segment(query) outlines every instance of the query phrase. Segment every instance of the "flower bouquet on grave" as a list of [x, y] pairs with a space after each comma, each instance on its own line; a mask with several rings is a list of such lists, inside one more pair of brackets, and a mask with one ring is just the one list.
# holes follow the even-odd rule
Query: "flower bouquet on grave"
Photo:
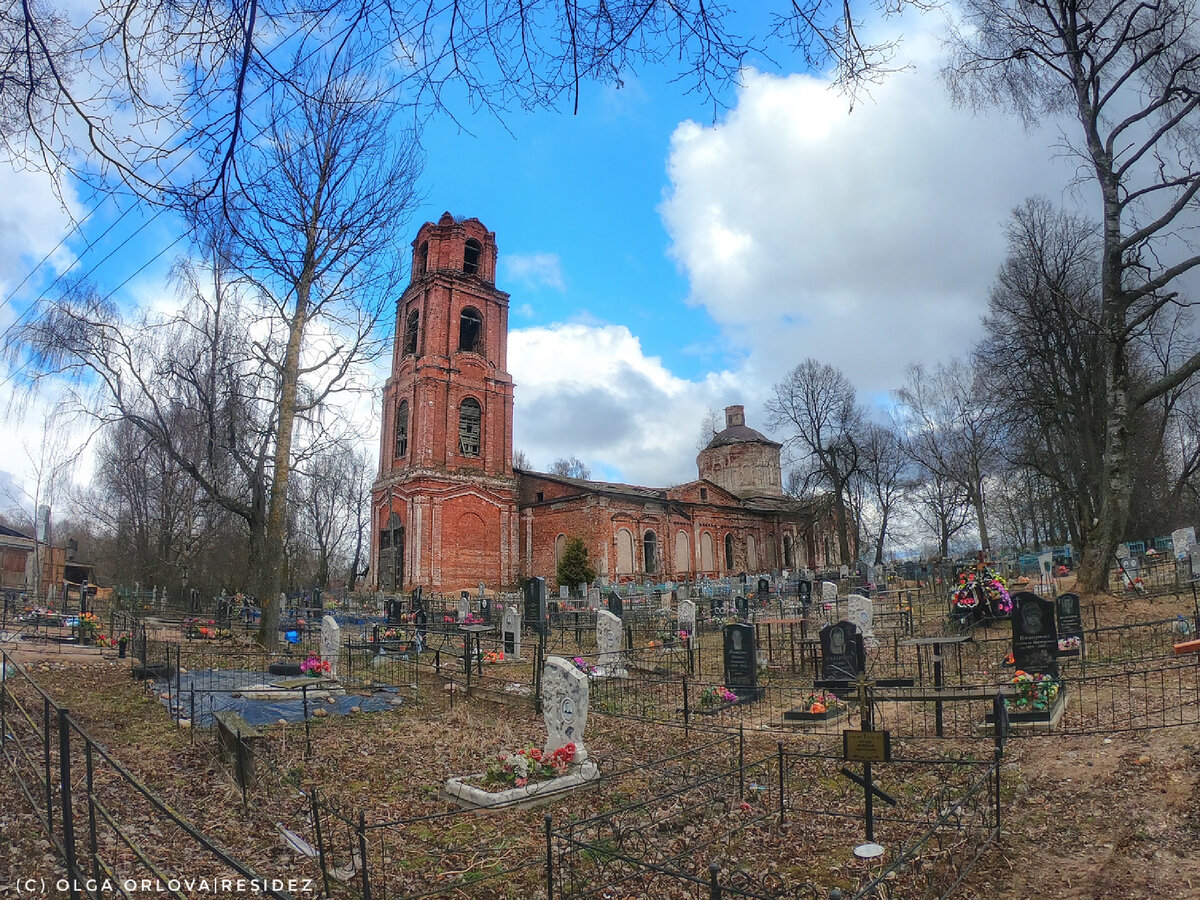
[[957, 585], [952, 598], [953, 614], [959, 618], [967, 618], [977, 615], [995, 618], [1006, 617], [1012, 614], [1014, 605], [1003, 578], [989, 567], [971, 567], [960, 570], [957, 576]]
[[1081, 649], [1081, 638], [1075, 634], [1071, 636], [1061, 637], [1058, 640], [1058, 648], [1059, 652], [1067, 652]]
[[485, 624], [482, 618], [472, 613], [468, 613], [464, 619], [458, 624], [465, 625], [480, 625]]
[[1047, 674], [1036, 675], [1018, 669], [1011, 681], [1016, 688], [1015, 693], [1004, 701], [1010, 710], [1020, 712], [1040, 712], [1050, 709], [1059, 695], [1060, 684]]
[[331, 665], [329, 661], [322, 660], [318, 655], [311, 652], [299, 668], [302, 675], [315, 678], [331, 674]]
[[575, 657], [572, 661], [576, 668], [590, 677], [599, 673], [599, 668], [589, 663], [581, 657]]
[[838, 709], [842, 702], [835, 694], [823, 691], [808, 694], [798, 707], [814, 715], [824, 714]]
[[576, 748], [575, 743], [569, 743], [546, 755], [537, 747], [529, 746], [513, 753], [503, 751], [489, 761], [483, 780], [484, 785], [504, 790], [513, 787], [523, 787], [530, 783], [551, 779], [567, 774], [568, 768], [575, 758]]
[[702, 692], [700, 698], [700, 705], [705, 708], [712, 707], [722, 703], [735, 703], [738, 699], [738, 695], [723, 685], [721, 686], [710, 686], [705, 688]]
[[90, 644], [94, 642], [99, 632], [100, 623], [96, 615], [92, 613], [83, 613], [79, 618], [77, 633], [80, 643]]
[[483, 656], [483, 662], [488, 663], [496, 663], [504, 661], [504, 655], [503, 651], [495, 650], [497, 651], [488, 651]]

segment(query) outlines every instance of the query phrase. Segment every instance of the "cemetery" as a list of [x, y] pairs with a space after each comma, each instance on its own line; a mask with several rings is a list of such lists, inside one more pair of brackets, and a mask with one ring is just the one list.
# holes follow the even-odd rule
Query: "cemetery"
[[[278, 897], [830, 897], [1032, 896], [1009, 873], [1026, 848], [1056, 832], [1077, 836], [1101, 818], [1107, 790], [1125, 793], [1162, 765], [1165, 797], [1192, 797], [1198, 778], [1193, 732], [1200, 723], [1200, 654], [1190, 646], [1198, 615], [1190, 589], [1133, 606], [1114, 597], [1084, 599], [1053, 584], [1011, 591], [984, 616], [959, 615], [961, 588], [1000, 580], [984, 567], [942, 587], [898, 582], [874, 589], [839, 575], [743, 580], [590, 589], [550, 602], [542, 579], [529, 579], [519, 593], [365, 596], [329, 610], [299, 608], [282, 622], [280, 650], [267, 652], [248, 641], [248, 628], [213, 602], [213, 636], [194, 627], [210, 610], [133, 597], [100, 611], [97, 631], [124, 641], [78, 643], [78, 623], [7, 623], [0, 710], [4, 757], [18, 800], [48, 836], [64, 870], [88, 878], [275, 878], [265, 894]], [[1146, 847], [1194, 826], [1157, 811], [1140, 820]], [[1178, 875], [1176, 896], [1188, 896], [1193, 863], [1159, 855]], [[1069, 814], [1055, 817], [1048, 779], [1072, 797]], [[1079, 892], [1124, 876], [1110, 863]], [[1049, 861], [1020, 876], [1052, 880]], [[202, 896], [181, 886], [163, 896]]]

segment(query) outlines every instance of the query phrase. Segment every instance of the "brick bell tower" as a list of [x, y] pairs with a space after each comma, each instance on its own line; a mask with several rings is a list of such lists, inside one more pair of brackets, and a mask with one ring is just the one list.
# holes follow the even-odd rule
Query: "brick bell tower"
[[484, 583], [492, 589], [514, 585], [517, 580], [517, 491], [512, 462], [513, 382], [506, 368], [509, 295], [494, 286], [497, 252], [495, 237], [478, 219], [457, 220], [447, 212], [435, 223], [424, 223], [413, 242], [412, 279], [398, 302], [392, 369], [384, 388], [379, 474], [373, 486], [372, 581], [383, 590], [410, 589], [418, 584], [435, 591], [454, 591]]

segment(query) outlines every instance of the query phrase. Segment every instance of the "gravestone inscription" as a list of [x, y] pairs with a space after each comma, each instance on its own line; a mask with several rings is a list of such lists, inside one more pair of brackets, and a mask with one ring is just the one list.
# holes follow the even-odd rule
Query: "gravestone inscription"
[[1059, 596], [1055, 601], [1057, 618], [1058, 656], [1081, 657], [1085, 655], [1085, 638], [1081, 616], [1079, 596], [1073, 593], [1067, 593]]
[[615, 591], [611, 591], [608, 595], [607, 600], [608, 612], [617, 617], [621, 617], [623, 613], [623, 600], [620, 594]]
[[322, 660], [330, 663], [331, 669], [330, 673], [333, 678], [338, 678], [338, 665], [341, 643], [340, 627], [332, 615], [325, 615], [322, 620], [321, 631], [321, 652]]
[[597, 610], [596, 633], [597, 648], [599, 655], [599, 665], [605, 670], [605, 674], [621, 677], [625, 674], [620, 665], [620, 651], [622, 635], [621, 618], [605, 610]]
[[503, 651], [506, 659], [520, 660], [521, 644], [521, 617], [517, 607], [507, 606], [503, 609], [502, 622]]
[[757, 653], [754, 626], [743, 623], [734, 623], [726, 626], [723, 633], [724, 641], [724, 674], [725, 686], [737, 696], [740, 701], [751, 701], [759, 699], [760, 691], [757, 682]]
[[835, 624], [826, 624], [819, 633], [822, 656], [822, 679], [829, 681], [854, 681], [865, 668], [865, 653], [861, 635], [853, 623], [846, 621], [841, 621]]
[[847, 599], [848, 608], [847, 620], [856, 626], [862, 635], [865, 646], [872, 647], [878, 647], [878, 642], [873, 633], [873, 604], [870, 599], [860, 594], [851, 594]]
[[524, 617], [527, 624], [540, 634], [545, 634], [547, 627], [547, 614], [546, 585], [545, 578], [537, 576], [527, 579], [522, 585], [524, 597]]
[[574, 764], [581, 764], [588, 758], [584, 738], [589, 706], [589, 678], [574, 665], [561, 657], [551, 656], [546, 659], [542, 675], [543, 714], [548, 736], [543, 752], [548, 755], [568, 744], [575, 744]]
[[1055, 617], [1055, 604], [1031, 592], [1019, 592], [1013, 596], [1015, 610], [1012, 618], [1013, 638], [1013, 655], [1016, 668], [1032, 674], [1048, 674], [1057, 679], [1059, 673], [1057, 661], [1058, 651], [1058, 638]]
[[678, 613], [677, 617], [679, 630], [687, 631], [691, 635], [695, 632], [696, 607], [693, 601], [684, 599], [679, 601], [678, 606]]

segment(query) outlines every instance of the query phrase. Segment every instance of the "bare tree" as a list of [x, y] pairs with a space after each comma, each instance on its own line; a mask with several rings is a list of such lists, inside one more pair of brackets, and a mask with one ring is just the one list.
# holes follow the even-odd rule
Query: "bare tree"
[[938, 363], [931, 372], [919, 363], [910, 365], [906, 371], [907, 385], [896, 392], [897, 410], [905, 431], [903, 446], [913, 460], [942, 479], [957, 485], [974, 510], [982, 549], [989, 550], [985, 510], [985, 486], [987, 475], [997, 459], [1003, 436], [994, 405], [975, 368], [960, 358], [946, 363]]
[[708, 407], [702, 420], [697, 437], [696, 444], [697, 451], [702, 451], [707, 448], [713, 437], [723, 429], [724, 422], [717, 409]]
[[797, 366], [784, 380], [773, 387], [774, 394], [767, 404], [770, 427], [791, 434], [785, 443], [800, 471], [804, 493], [829, 490], [839, 542], [840, 563], [853, 565], [854, 557], [850, 536], [851, 523], [848, 511], [851, 480], [859, 469], [859, 442], [863, 425], [863, 414], [856, 402], [855, 390], [844, 374], [833, 367], [810, 358]]
[[893, 429], [876, 423], [869, 423], [864, 429], [860, 444], [860, 480], [864, 488], [876, 527], [871, 537], [875, 548], [874, 565], [882, 565], [885, 550], [896, 511], [904, 496], [911, 468], [908, 458], [902, 450], [899, 434]]
[[951, 542], [969, 523], [973, 507], [966, 493], [958, 483], [927, 468], [917, 482], [914, 492], [915, 501], [914, 512], [917, 518], [936, 539], [941, 558], [950, 557]]
[[975, 103], [1001, 103], [1030, 121], [1062, 113], [1075, 118], [1076, 138], [1071, 147], [1083, 162], [1101, 211], [1098, 271], [1099, 306], [1097, 324], [1104, 370], [1105, 422], [1099, 507], [1080, 569], [1080, 588], [1094, 592], [1106, 590], [1108, 563], [1128, 523], [1132, 493], [1132, 437], [1137, 431], [1137, 411], [1200, 371], [1200, 353], [1191, 354], [1151, 381], [1137, 383], [1136, 346], [1152, 322], [1173, 306], [1190, 304], [1179, 288], [1179, 279], [1200, 265], [1200, 254], [1181, 217], [1196, 211], [1200, 180], [1200, 143], [1196, 138], [1200, 115], [1200, 52], [1195, 5], [1189, 2], [1126, 0], [965, 0], [963, 28], [954, 35], [954, 57], [947, 72], [959, 95]]
[[526, 453], [522, 450], [518, 450], [514, 451], [513, 462], [513, 467], [520, 470], [528, 471], [532, 471], [532, 465]]
[[575, 456], [568, 458], [558, 458], [550, 466], [549, 473], [573, 478], [584, 479], [590, 478], [590, 468]]

